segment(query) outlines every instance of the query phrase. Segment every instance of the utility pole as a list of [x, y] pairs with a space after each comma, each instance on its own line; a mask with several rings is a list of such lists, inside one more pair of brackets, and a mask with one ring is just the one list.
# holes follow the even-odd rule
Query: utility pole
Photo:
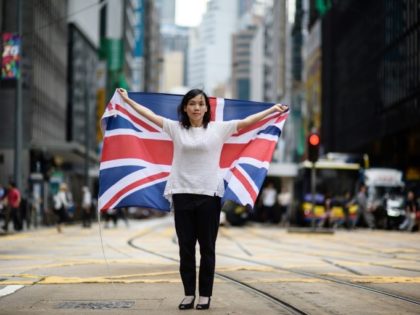
[[86, 62], [85, 69], [85, 83], [84, 92], [85, 114], [85, 155], [84, 176], [85, 186], [87, 186], [90, 190], [89, 179], [89, 162], [90, 140], [90, 121], [89, 117], [90, 113], [89, 96], [88, 85], [91, 81], [92, 80], [89, 80], [91, 73], [89, 73], [88, 68], [89, 68], [88, 61], [88, 57], [86, 53], [85, 62]]
[[307, 144], [308, 160], [312, 163], [311, 172], [311, 200], [312, 204], [311, 211], [312, 218], [311, 225], [312, 229], [316, 229], [316, 217], [315, 213], [316, 199], [316, 163], [319, 157], [320, 138], [318, 132], [311, 132], [308, 136], [307, 140]]
[[22, 190], [22, 158], [22, 60], [23, 62], [22, 53], [22, 49], [23, 45], [22, 40], [22, 0], [16, 0], [17, 12], [17, 33], [21, 41], [20, 44], [20, 49], [19, 53], [20, 57], [20, 65], [19, 73], [16, 79], [16, 96], [15, 119], [15, 146], [14, 150], [15, 155], [14, 164], [14, 180], [18, 189]]
[[312, 202], [311, 211], [312, 218], [311, 223], [311, 228], [314, 229], [316, 228], [315, 208], [316, 204], [316, 174], [315, 161], [312, 161], [311, 164], [312, 164], [311, 171], [311, 204]]

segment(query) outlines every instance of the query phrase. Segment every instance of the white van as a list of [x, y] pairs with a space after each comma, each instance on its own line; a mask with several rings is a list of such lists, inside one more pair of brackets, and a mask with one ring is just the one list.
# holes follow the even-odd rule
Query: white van
[[404, 200], [404, 191], [403, 172], [396, 169], [384, 168], [372, 168], [364, 170], [364, 182], [367, 187], [368, 201], [368, 207], [374, 212], [376, 223], [383, 226], [385, 228], [397, 228], [400, 222], [405, 217]]

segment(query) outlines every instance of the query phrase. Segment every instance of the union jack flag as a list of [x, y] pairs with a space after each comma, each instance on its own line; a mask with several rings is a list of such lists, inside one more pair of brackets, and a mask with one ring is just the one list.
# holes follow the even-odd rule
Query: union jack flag
[[[166, 181], [171, 169], [173, 153], [173, 142], [162, 129], [133, 110], [129, 105], [125, 103], [116, 91], [102, 116], [101, 123], [104, 136], [100, 167], [99, 182], [99, 211], [131, 206], [145, 207], [165, 211], [170, 211], [170, 204], [163, 196]], [[267, 173], [270, 162], [283, 126], [288, 115], [288, 112], [282, 114], [278, 113], [273, 114], [247, 128], [241, 130], [230, 137], [223, 147], [220, 162], [220, 167], [224, 175], [225, 193], [222, 201], [231, 200], [239, 204], [253, 206]], [[272, 106], [274, 104], [210, 97], [212, 120], [226, 120], [241, 119]], [[182, 95], [152, 93], [129, 93], [129, 97], [138, 103], [149, 108], [157, 114], [177, 121], [177, 107], [182, 101]]]

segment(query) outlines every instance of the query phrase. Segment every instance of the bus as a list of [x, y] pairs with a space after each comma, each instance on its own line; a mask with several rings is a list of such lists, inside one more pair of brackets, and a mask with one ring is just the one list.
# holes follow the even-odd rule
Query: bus
[[[333, 155], [328, 156], [319, 160], [315, 164], [315, 193], [312, 197], [311, 186], [311, 181], [312, 163], [308, 161], [304, 161], [299, 165], [297, 174], [294, 185], [292, 209], [291, 219], [291, 223], [301, 226], [307, 226], [313, 224], [319, 224], [326, 216], [326, 199], [330, 200], [330, 208], [329, 219], [333, 224], [338, 225], [344, 223], [345, 217], [344, 207], [349, 200], [350, 196], [353, 197], [363, 174], [363, 169], [360, 162], [354, 161], [350, 161], [342, 156], [339, 158]], [[353, 205], [349, 207], [348, 220], [354, 220], [357, 212], [357, 206]]]

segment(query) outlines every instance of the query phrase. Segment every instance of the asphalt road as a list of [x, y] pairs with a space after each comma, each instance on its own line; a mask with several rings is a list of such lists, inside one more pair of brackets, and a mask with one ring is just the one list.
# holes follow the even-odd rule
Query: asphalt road
[[[408, 233], [362, 230], [350, 231], [338, 230], [334, 234], [292, 233], [273, 225], [251, 224], [242, 228], [220, 227], [217, 247], [217, 263], [214, 293], [208, 314], [420, 314], [420, 233]], [[97, 223], [90, 229], [84, 229], [78, 225], [66, 226], [60, 235], [53, 227], [0, 236], [0, 314], [180, 314], [177, 306], [184, 295], [178, 271], [178, 250], [173, 225], [173, 219], [170, 215], [163, 218], [133, 221], [126, 227], [121, 221], [117, 228], [100, 229]], [[204, 311], [189, 310], [190, 314]]]

